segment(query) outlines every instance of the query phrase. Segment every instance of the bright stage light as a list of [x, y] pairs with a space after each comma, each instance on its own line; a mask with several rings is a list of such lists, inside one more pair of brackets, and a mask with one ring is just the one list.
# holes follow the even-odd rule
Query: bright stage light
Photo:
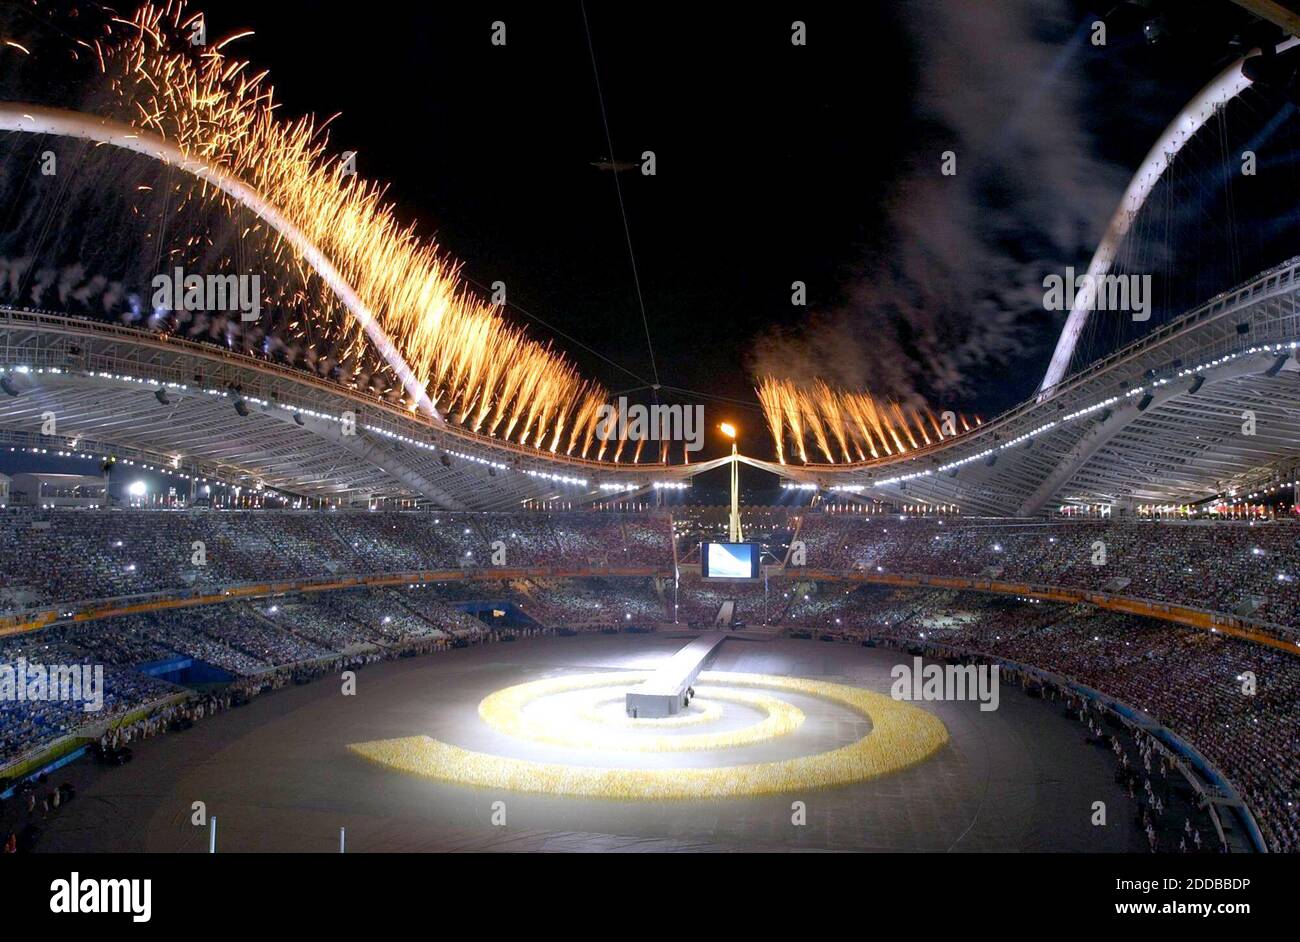
[[129, 495], [133, 497], [141, 497], [145, 495], [147, 491], [147, 484], [142, 480], [138, 480], [129, 484], [128, 491]]
[[724, 422], [719, 424], [719, 429], [730, 439], [734, 440], [737, 436], [737, 432], [736, 428], [732, 423]]
[[[493, 693], [480, 702], [479, 715], [494, 730], [520, 740], [576, 749], [608, 752], [666, 752], [714, 750], [756, 744], [792, 734], [802, 726], [806, 717], [800, 709], [775, 697], [750, 691], [701, 686], [698, 691], [706, 700], [739, 703], [764, 715], [760, 721], [740, 728], [690, 735], [653, 735], [656, 730], [671, 729], [677, 717], [630, 719], [623, 729], [591, 728], [589, 719], [599, 703], [609, 702], [611, 689], [624, 694], [650, 675], [643, 672], [611, 672], [589, 675], [571, 675], [515, 685]], [[722, 715], [710, 712], [711, 719]]]

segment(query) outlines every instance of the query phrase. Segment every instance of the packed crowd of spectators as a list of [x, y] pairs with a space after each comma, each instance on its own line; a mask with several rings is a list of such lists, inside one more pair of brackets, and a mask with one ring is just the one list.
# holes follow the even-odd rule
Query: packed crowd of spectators
[[0, 642], [0, 664], [18, 665], [20, 657], [30, 664], [103, 666], [105, 681], [104, 709], [87, 714], [81, 702], [50, 700], [30, 701], [0, 700], [0, 764], [78, 728], [100, 722], [162, 698], [184, 692], [184, 688], [146, 674], [138, 668], [190, 658], [219, 669], [240, 685], [264, 683], [260, 679], [338, 657], [425, 644], [430, 651], [483, 640], [487, 632], [481, 621], [430, 595], [387, 588], [301, 595], [275, 601], [237, 602], [124, 616], [62, 626]]
[[[30, 662], [103, 665], [106, 674], [105, 712], [86, 715], [79, 704], [56, 702], [0, 702], [0, 764], [67, 733], [186, 690], [144, 673], [139, 669], [181, 670], [172, 663], [196, 661], [225, 673], [239, 690], [340, 657], [379, 657], [395, 651], [435, 651], [507, 637], [516, 638], [564, 630], [651, 628], [665, 620], [664, 604], [649, 578], [452, 583], [292, 594], [269, 599], [187, 607], [58, 626], [0, 643], [0, 664], [16, 664], [20, 655]], [[456, 600], [472, 598], [516, 605], [524, 620], [489, 628], [483, 620], [456, 607]]]
[[156, 593], [196, 591], [241, 583], [418, 570], [525, 566], [672, 567], [672, 539], [668, 516], [649, 514], [634, 516], [607, 512], [480, 514], [419, 512], [311, 511], [133, 510], [0, 511], [0, 604], [10, 608]]
[[103, 680], [102, 707], [93, 713], [86, 713], [85, 705], [98, 695], [83, 686], [80, 699], [58, 699], [50, 697], [35, 700], [0, 698], [0, 765], [14, 760], [39, 744], [56, 740], [93, 721], [102, 721], [176, 693], [176, 688], [138, 672], [99, 662], [78, 647], [55, 639], [18, 637], [0, 642], [0, 663], [16, 671], [21, 662], [28, 667], [101, 667]]
[[[114, 721], [111, 715], [98, 717], [102, 727], [90, 747], [93, 754], [104, 761], [119, 762], [129, 759], [131, 745], [143, 740], [186, 729], [205, 718], [223, 713], [269, 691], [358, 668], [395, 656], [406, 656], [433, 651], [432, 642], [411, 642], [399, 648], [335, 657], [309, 664], [286, 666], [236, 680], [219, 690], [167, 699], [151, 710], [136, 708], [134, 718]], [[10, 853], [34, 850], [41, 825], [75, 797], [75, 789], [68, 783], [52, 788], [45, 773], [36, 778], [18, 782], [7, 807], [0, 801], [0, 852]]]
[[882, 586], [859, 587], [846, 594], [840, 585], [817, 585], [828, 606], [807, 619], [794, 607], [788, 618], [791, 631], [815, 637], [871, 644], [886, 643], [920, 647], [951, 657], [972, 654], [999, 661], [1032, 666], [1089, 687], [1145, 713], [1192, 744], [1240, 790], [1273, 850], [1300, 851], [1300, 657], [1271, 647], [1220, 634], [1084, 605], [1072, 606], [961, 592], [901, 590]]
[[[769, 583], [709, 583], [683, 572], [677, 587], [650, 578], [519, 579], [322, 592], [149, 613], [60, 626], [0, 643], [0, 664], [17, 660], [105, 664], [105, 720], [185, 691], [133, 669], [140, 664], [190, 657], [225, 672], [238, 684], [256, 684], [341, 657], [378, 657], [419, 644], [430, 650], [497, 639], [480, 619], [457, 608], [455, 602], [482, 598], [512, 603], [524, 617], [511, 631], [613, 630], [671, 622], [711, 625], [724, 601], [736, 602], [732, 621], [779, 624], [796, 634], [833, 640], [920, 645], [1034, 666], [1103, 692], [1158, 719], [1194, 745], [1240, 789], [1276, 849], [1300, 851], [1300, 665], [1290, 654], [1218, 634], [1091, 608], [954, 592], [816, 582], [791, 570]], [[671, 522], [657, 513], [481, 514], [227, 511], [0, 512], [0, 597], [63, 602], [278, 579], [492, 565], [492, 553], [504, 546], [507, 566], [651, 566], [666, 572], [673, 562]], [[800, 532], [808, 568], [978, 578], [1082, 588], [1227, 612], [1249, 610], [1254, 617], [1285, 626], [1300, 623], [1299, 527], [1287, 522], [1028, 521], [807, 515]], [[0, 703], [0, 763], [86, 723], [79, 703]], [[1242, 694], [1245, 676], [1257, 679], [1257, 693]]]
[[347, 591], [320, 593], [311, 599], [311, 604], [318, 608], [321, 616], [357, 632], [357, 636], [378, 639], [379, 643], [395, 643], [407, 638], [445, 638], [446, 634], [437, 627], [403, 606], [387, 590], [375, 593]]
[[1254, 617], [1280, 626], [1300, 624], [1300, 527], [1293, 522], [1106, 520], [1050, 521], [878, 517], [810, 514], [797, 537], [805, 543], [808, 568], [916, 575], [958, 576], [1071, 587]]
[[[65, 734], [98, 727], [91, 751], [103, 760], [121, 762], [133, 743], [179, 730], [243, 704], [264, 693], [392, 658], [435, 653], [453, 647], [558, 634], [557, 628], [535, 622], [487, 630], [480, 620], [455, 608], [449, 600], [415, 587], [410, 591], [384, 589], [291, 596], [276, 602], [230, 603], [209, 608], [124, 617], [58, 628], [0, 643], [0, 662], [72, 663], [95, 658], [106, 667], [105, 709], [88, 720], [79, 703], [44, 702], [0, 703], [0, 764]], [[76, 796], [70, 785], [51, 787], [46, 775], [17, 783], [7, 810], [0, 800], [0, 853], [32, 849], [40, 824]], [[180, 655], [221, 657], [234, 676], [230, 682], [200, 693], [131, 670], [129, 665]], [[589, 585], [575, 593], [573, 605], [558, 609], [573, 614], [598, 592]], [[292, 660], [273, 666], [244, 652], [246, 646], [269, 660], [291, 656]], [[564, 630], [597, 630], [600, 625], [564, 624]], [[625, 598], [645, 601], [644, 592], [633, 590]], [[224, 630], [224, 642], [214, 636]]]
[[510, 587], [500, 597], [512, 599], [525, 614], [547, 626], [571, 629], [582, 628], [633, 626], [653, 627], [668, 620], [664, 601], [655, 589], [652, 578], [605, 579], [587, 578], [560, 580], [530, 580]]
[[787, 605], [783, 613], [783, 623], [796, 631], [806, 632], [815, 631], [833, 636], [844, 635], [860, 641], [865, 631], [885, 629], [910, 615], [922, 602], [927, 593], [916, 590], [895, 590], [873, 585], [848, 586], [828, 582], [824, 583], [795, 583], [782, 590], [782, 596]]
[[[458, 609], [450, 604], [435, 591], [423, 586], [416, 586], [406, 590], [386, 590], [384, 594], [386, 599], [396, 604], [401, 612], [408, 613], [432, 630], [424, 632], [437, 637], [466, 639], [484, 633], [484, 623], [474, 616]], [[406, 618], [403, 623], [411, 625], [413, 637], [418, 626]]]
[[[162, 592], [189, 593], [243, 583], [422, 570], [557, 566], [607, 568], [646, 566], [669, 572], [673, 562], [672, 527], [667, 515], [600, 512], [480, 514], [423, 512], [305, 511], [23, 511], [0, 512], [0, 607], [44, 605]], [[904, 575], [954, 576], [1072, 587], [1240, 615], [1283, 626], [1300, 623], [1300, 527], [1291, 522], [1106, 520], [1047, 521], [813, 514], [808, 514], [800, 530], [808, 568]], [[719, 593], [706, 589], [696, 594], [703, 608]], [[713, 617], [717, 611], [700, 613], [693, 602], [690, 619]], [[747, 587], [732, 589], [742, 610]]]
[[340, 617], [318, 600], [304, 600], [300, 596], [253, 603], [257, 612], [286, 631], [327, 649], [344, 653], [372, 647], [393, 640], [362, 622]]
[[763, 584], [746, 581], [731, 583], [704, 580], [693, 574], [681, 576], [677, 604], [678, 622], [694, 626], [706, 626], [714, 624], [719, 615], [724, 602], [734, 602], [729, 624], [757, 625], [767, 621], [775, 624], [786, 599], [782, 598], [779, 587], [769, 587], [766, 592]]

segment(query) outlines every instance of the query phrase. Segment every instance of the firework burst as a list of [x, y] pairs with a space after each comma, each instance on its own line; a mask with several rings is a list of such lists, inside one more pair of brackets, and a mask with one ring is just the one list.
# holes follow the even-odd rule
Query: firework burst
[[946, 414], [944, 422], [927, 407], [915, 407], [880, 400], [869, 393], [856, 393], [833, 389], [820, 380], [806, 385], [765, 375], [755, 389], [772, 435], [779, 463], [786, 463], [788, 457], [804, 462], [849, 463], [878, 459], [902, 454], [970, 430], [982, 422], [977, 415], [973, 420], [961, 413]]
[[[547, 345], [532, 339], [466, 286], [457, 263], [413, 226], [400, 225], [380, 185], [363, 180], [328, 150], [327, 121], [282, 119], [266, 74], [222, 51], [243, 32], [206, 46], [190, 47], [188, 37], [203, 17], [179, 0], [145, 5], [129, 18], [113, 18], [89, 48], [111, 91], [115, 116], [174, 145], [188, 157], [210, 164], [254, 190], [328, 259], [388, 336], [422, 388], [447, 421], [471, 431], [553, 453], [587, 456], [593, 447], [597, 409], [606, 397], [603, 389], [582, 377], [571, 363]], [[329, 352], [331, 359], [345, 365], [342, 380], [362, 388], [393, 369], [377, 357], [361, 321], [345, 313], [327, 283], [281, 238], [258, 220], [242, 234], [265, 239], [269, 260], [295, 275], [300, 284], [287, 298], [300, 314], [285, 323], [292, 340]], [[193, 196], [222, 206], [233, 216], [241, 209], [219, 188], [200, 180]], [[417, 404], [406, 394], [402, 402], [413, 410]], [[388, 375], [389, 389], [400, 386]]]

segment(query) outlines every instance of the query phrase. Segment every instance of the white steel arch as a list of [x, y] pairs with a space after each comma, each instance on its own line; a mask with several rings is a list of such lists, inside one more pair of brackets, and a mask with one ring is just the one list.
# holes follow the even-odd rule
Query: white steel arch
[[369, 308], [324, 253], [290, 220], [252, 188], [216, 165], [187, 154], [173, 143], [120, 121], [67, 110], [14, 102], [0, 102], [0, 130], [81, 139], [106, 144], [153, 158], [177, 168], [217, 187], [262, 219], [293, 247], [321, 277], [363, 328], [371, 342], [398, 376], [404, 388], [425, 414], [436, 419], [442, 419], [426, 390]]
[[[1087, 284], [1093, 285], [1110, 270], [1118, 250], [1134, 219], [1174, 158], [1216, 112], [1252, 84], [1241, 68], [1250, 55], [1238, 60], [1221, 72], [1183, 108], [1153, 145], [1134, 175], [1111, 219], [1089, 265]], [[1058, 384], [1066, 375], [1072, 356], [1092, 309], [1094, 292], [1087, 289], [1077, 293], [1046, 373], [1039, 387], [1040, 394]], [[1300, 40], [1292, 37], [1275, 48], [1280, 52], [1295, 46]]]

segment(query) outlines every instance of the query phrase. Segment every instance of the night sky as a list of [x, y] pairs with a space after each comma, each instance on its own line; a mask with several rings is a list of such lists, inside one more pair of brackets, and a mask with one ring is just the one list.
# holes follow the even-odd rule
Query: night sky
[[[359, 150], [359, 172], [392, 182], [390, 193], [406, 217], [426, 224], [480, 286], [503, 279], [514, 305], [602, 355], [597, 356], [535, 321], [531, 324], [616, 393], [653, 384], [656, 364], [660, 383], [746, 401], [735, 412], [757, 444], [764, 439], [743, 359], [753, 337], [771, 323], [796, 321], [806, 313], [790, 305], [792, 281], [808, 283], [810, 306], [829, 303], [845, 271], [880, 224], [883, 188], [906, 153], [907, 139], [871, 129], [906, 123], [909, 66], [902, 48], [880, 56], [862, 48], [891, 46], [898, 31], [889, 18], [862, 13], [817, 26], [819, 55], [791, 47], [789, 14], [717, 15], [689, 6], [658, 8], [648, 17], [635, 5], [589, 4], [588, 14], [616, 159], [631, 162], [654, 150], [658, 174], [619, 173], [655, 359], [652, 365], [612, 173], [590, 165], [610, 157], [579, 4], [536, 4], [467, 13], [444, 5], [354, 20], [304, 12], [315, 4], [224, 4], [213, 24], [250, 25], [259, 33], [242, 51], [270, 68], [287, 110], [343, 111], [332, 137], [338, 147]], [[860, 93], [843, 87], [847, 75], [858, 89], [877, 86], [891, 90], [867, 112]], [[508, 24], [505, 49], [489, 45], [489, 24], [497, 18]]]

